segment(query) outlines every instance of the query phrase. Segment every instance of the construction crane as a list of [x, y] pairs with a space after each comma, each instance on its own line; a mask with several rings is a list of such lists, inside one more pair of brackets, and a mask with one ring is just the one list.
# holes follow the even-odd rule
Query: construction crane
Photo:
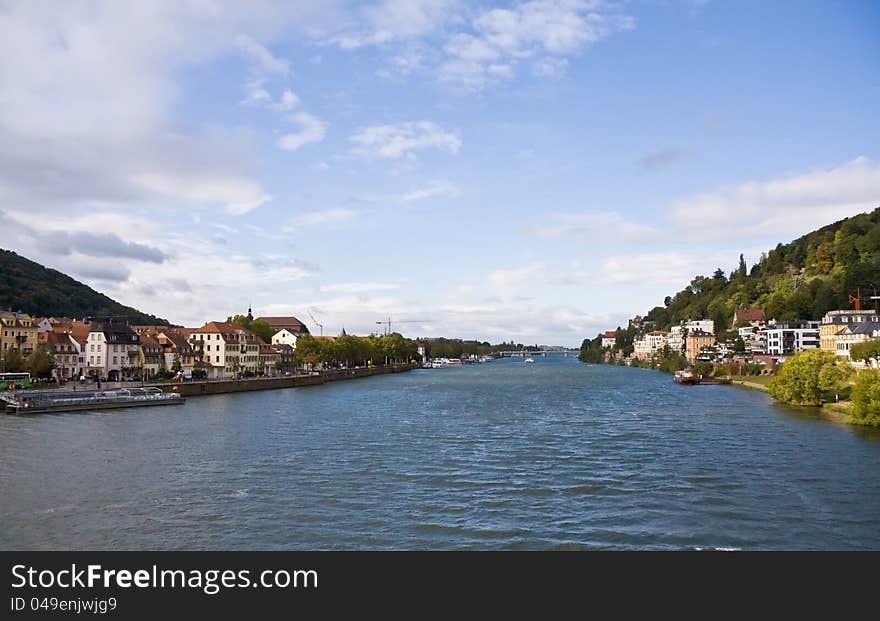
[[863, 300], [880, 300], [880, 296], [876, 295], [872, 296], [861, 296], [860, 289], [857, 289], [855, 297], [849, 293], [849, 302], [853, 304], [855, 311], [862, 311], [861, 304]]
[[[378, 325], [384, 325], [385, 329], [384, 334], [388, 335], [392, 333], [392, 325], [392, 321], [389, 315], [386, 320], [374, 322]], [[410, 319], [411, 320], [395, 320], [393, 323], [399, 324], [402, 323], [425, 323], [431, 321], [423, 319], [414, 320]]]
[[312, 310], [308, 310], [308, 313], [314, 323], [320, 330], [320, 336], [324, 337], [323, 336], [323, 324], [319, 323], [315, 318], [311, 311]]

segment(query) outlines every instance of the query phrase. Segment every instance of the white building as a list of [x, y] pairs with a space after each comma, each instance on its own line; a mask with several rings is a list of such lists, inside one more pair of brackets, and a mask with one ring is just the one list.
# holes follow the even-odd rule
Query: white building
[[85, 352], [87, 374], [114, 381], [132, 374], [139, 364], [140, 352], [139, 340], [137, 335], [127, 324], [107, 322], [91, 324]]
[[260, 346], [264, 342], [253, 333], [237, 324], [224, 322], [208, 322], [202, 327], [192, 332], [188, 340], [194, 347], [202, 351], [202, 361], [209, 366], [207, 370], [209, 379], [221, 379], [233, 377], [240, 373], [251, 373], [256, 374], [262, 371], [260, 355]]
[[616, 343], [616, 331], [606, 331], [603, 335], [601, 341], [601, 346], [603, 349], [615, 347]]
[[297, 339], [300, 335], [284, 327], [274, 334], [271, 339], [271, 345], [290, 345], [295, 350]]
[[645, 359], [650, 358], [666, 346], [668, 333], [664, 331], [650, 331], [634, 341], [634, 356], [641, 359]]
[[714, 334], [714, 321], [710, 319], [703, 319], [699, 320], [690, 320], [684, 323], [684, 327], [690, 332], [704, 332], [710, 334]]
[[766, 354], [779, 356], [784, 355], [791, 355], [804, 350], [818, 348], [820, 343], [819, 332], [819, 322], [813, 321], [785, 323], [778, 323], [771, 321], [761, 332], [761, 340]]

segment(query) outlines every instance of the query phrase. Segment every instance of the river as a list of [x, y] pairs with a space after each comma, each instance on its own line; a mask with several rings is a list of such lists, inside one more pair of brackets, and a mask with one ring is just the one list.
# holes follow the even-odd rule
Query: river
[[727, 386], [679, 386], [668, 375], [648, 370], [580, 364], [572, 358], [550, 356], [525, 365], [519, 357], [457, 368], [431, 369], [304, 388], [191, 398], [183, 406], [0, 418], [0, 549], [880, 549], [880, 433], [826, 421], [814, 411], [779, 408], [764, 394]]

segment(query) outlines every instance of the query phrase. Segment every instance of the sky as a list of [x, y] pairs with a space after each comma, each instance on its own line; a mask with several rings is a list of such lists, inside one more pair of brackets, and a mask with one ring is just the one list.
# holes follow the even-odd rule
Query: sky
[[295, 314], [315, 332], [368, 334], [390, 317], [393, 329], [411, 337], [431, 336], [572, 346], [651, 308], [701, 274], [736, 268], [740, 252], [753, 264], [762, 252], [838, 219], [880, 207], [880, 2], [674, 0], [473, 2], [451, 0], [301, 1], [178, 0], [165, 2], [10, 2], [0, 4], [0, 246], [74, 277], [125, 304], [189, 327], [252, 309], [255, 316]]

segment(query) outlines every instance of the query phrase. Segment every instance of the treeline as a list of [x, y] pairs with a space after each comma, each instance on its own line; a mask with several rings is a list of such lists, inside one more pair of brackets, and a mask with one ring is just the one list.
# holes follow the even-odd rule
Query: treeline
[[521, 343], [505, 342], [493, 345], [488, 342], [481, 342], [474, 340], [464, 340], [456, 339], [437, 338], [416, 341], [425, 348], [426, 356], [430, 358], [458, 358], [470, 356], [492, 355], [502, 351], [537, 351], [541, 348], [536, 345], [526, 346]]
[[821, 228], [787, 244], [778, 244], [749, 269], [742, 255], [736, 268], [728, 274], [720, 267], [710, 276], [697, 275], [687, 287], [648, 312], [646, 320], [651, 321], [656, 329], [666, 329], [684, 320], [705, 318], [714, 320], [716, 332], [731, 329], [732, 316], [736, 310], [753, 307], [763, 308], [766, 317], [784, 321], [803, 319], [819, 320], [827, 311], [850, 307], [849, 295], [859, 289], [872, 295], [880, 285], [880, 207], [871, 212], [845, 219]]
[[371, 334], [364, 337], [349, 335], [342, 335], [334, 339], [324, 338], [316, 338], [310, 335], [300, 336], [297, 340], [294, 356], [296, 366], [348, 367], [413, 362], [419, 362], [416, 342], [397, 333], [393, 333], [381, 336]]
[[[0, 249], [0, 309], [24, 312], [33, 315], [79, 318], [112, 316], [133, 324], [168, 325], [168, 321], [123, 305], [62, 273], [45, 267], [18, 255], [14, 252]], [[161, 282], [156, 287], [161, 291]]]

